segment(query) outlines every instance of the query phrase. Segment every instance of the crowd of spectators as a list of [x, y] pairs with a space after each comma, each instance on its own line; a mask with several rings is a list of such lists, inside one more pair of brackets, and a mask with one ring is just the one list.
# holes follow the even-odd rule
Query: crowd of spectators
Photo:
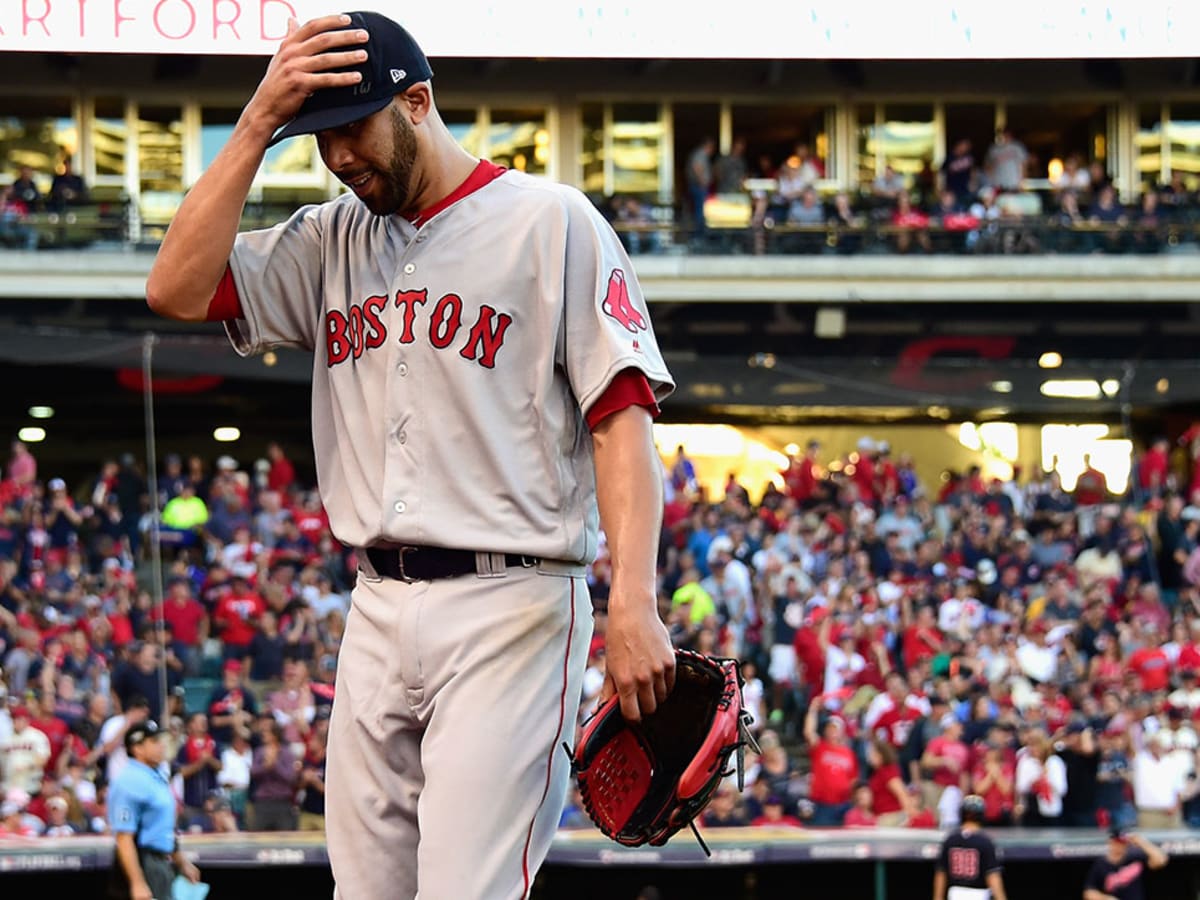
[[[902, 174], [888, 161], [879, 175], [863, 182], [855, 193], [827, 190], [823, 162], [801, 141], [782, 162], [762, 154], [754, 165], [748, 161], [746, 141], [735, 137], [727, 154], [716, 155], [714, 142], [708, 138], [690, 153], [686, 166], [687, 200], [682, 211], [692, 224], [690, 245], [697, 248], [740, 247], [757, 252], [826, 252], [1067, 253], [1160, 252], [1169, 241], [1166, 227], [1194, 224], [1198, 205], [1181, 172], [1175, 171], [1166, 185], [1146, 186], [1133, 206], [1122, 203], [1103, 161], [1084, 163], [1082, 153], [1070, 153], [1052, 169], [1034, 157], [1010, 130], [1003, 130], [986, 150], [977, 151], [969, 138], [955, 139], [939, 169], [927, 158], [918, 171]], [[631, 253], [656, 252], [664, 247], [662, 221], [637, 197], [619, 196], [608, 205], [608, 212]], [[715, 237], [705, 215], [712, 198], [745, 202], [745, 226], [727, 226]], [[748, 241], [730, 240], [731, 232], [743, 232]]]
[[[297, 481], [294, 466], [276, 443], [249, 472], [225, 455], [211, 468], [199, 457], [167, 456], [153, 503], [144, 474], [132, 455], [104, 462], [90, 482], [68, 486], [62, 478], [39, 479], [37, 461], [24, 444], [14, 442], [0, 497], [0, 836], [105, 832], [106, 789], [126, 761], [122, 738], [130, 726], [151, 717], [163, 723], [182, 830], [199, 831], [322, 829], [323, 825], [324, 758], [337, 658], [353, 580], [353, 559], [332, 538], [319, 497]], [[150, 572], [151, 525], [155, 508], [162, 510], [163, 603], [156, 603]]]
[[[683, 447], [663, 470], [666, 495], [660, 556], [660, 610], [676, 645], [740, 660], [762, 754], [749, 754], [746, 794], [723, 785], [704, 825], [936, 827], [952, 824], [963, 792], [985, 796], [989, 825], [1200, 825], [1195, 718], [1200, 715], [1200, 491], [1160, 439], [1137, 458], [1131, 491], [1116, 497], [1090, 464], [1068, 494], [1054, 472], [989, 481], [975, 467], [932, 487], [920, 483], [910, 458], [866, 437], [854, 453], [829, 459], [813, 441], [757, 499], [731, 475], [720, 498], [706, 494]], [[319, 499], [277, 444], [249, 468], [232, 459], [166, 458], [151, 499], [144, 473], [132, 455], [106, 462], [83, 484], [42, 477], [29, 449], [14, 442], [0, 497], [0, 835], [103, 833], [107, 786], [124, 763], [123, 733], [149, 716], [165, 722], [181, 829], [199, 831], [321, 829], [323, 822], [324, 750], [340, 643], [356, 567], [353, 552], [334, 541]], [[603, 685], [610, 566], [604, 546], [589, 573], [597, 625], [585, 676], [581, 718], [593, 707]], [[154, 508], [162, 509], [163, 603], [154, 602], [149, 537]], [[590, 826], [575, 796], [563, 812], [562, 827]]]
[[[762, 755], [748, 755], [747, 792], [725, 783], [704, 818], [705, 825], [946, 827], [955, 823], [963, 793], [982, 794], [991, 826], [1088, 827], [1117, 823], [1149, 827], [1200, 826], [1195, 718], [1200, 715], [1200, 551], [1200, 485], [1173, 470], [1167, 440], [1156, 441], [1137, 459], [1131, 491], [1119, 497], [1109, 493], [1104, 475], [1089, 464], [1069, 494], [1055, 472], [1032, 471], [1027, 478], [984, 479], [975, 467], [931, 488], [918, 482], [910, 458], [866, 437], [847, 458], [825, 459], [814, 441], [755, 504], [732, 474], [721, 497], [705, 496], [683, 447], [668, 472], [661, 564], [661, 610], [677, 645], [742, 660], [745, 705], [754, 713]], [[593, 644], [584, 709], [603, 683], [603, 637]], [[604, 557], [594, 572], [599, 622], [604, 623]], [[565, 827], [584, 822], [576, 805], [563, 814]]]
[[54, 174], [48, 191], [44, 195], [38, 186], [33, 168], [27, 165], [20, 165], [12, 182], [0, 192], [0, 246], [9, 246], [34, 251], [39, 245], [39, 232], [30, 219], [33, 214], [44, 212], [60, 213], [70, 208], [88, 203], [89, 191], [82, 177], [73, 171], [71, 159], [67, 157], [62, 164], [62, 170]]

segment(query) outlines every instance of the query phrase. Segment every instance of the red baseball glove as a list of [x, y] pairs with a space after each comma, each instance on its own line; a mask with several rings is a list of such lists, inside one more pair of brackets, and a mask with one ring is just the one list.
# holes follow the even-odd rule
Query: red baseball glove
[[743, 748], [748, 744], [758, 750], [747, 728], [753, 717], [743, 709], [740, 672], [736, 660], [716, 660], [691, 651], [677, 650], [675, 687], [654, 713], [637, 722], [627, 722], [621, 714], [617, 696], [612, 697], [585, 722], [579, 745], [572, 755], [572, 769], [578, 783], [586, 811], [605, 835], [626, 846], [661, 845], [684, 826], [690, 826], [706, 854], [710, 853], [692, 822], [707, 805], [723, 778], [736, 770], [726, 768], [735, 751], [739, 791], [743, 785]]

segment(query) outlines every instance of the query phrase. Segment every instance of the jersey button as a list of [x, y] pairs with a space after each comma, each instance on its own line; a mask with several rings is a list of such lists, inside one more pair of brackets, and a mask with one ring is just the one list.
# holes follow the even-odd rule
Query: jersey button
[[425, 242], [427, 235], [423, 232], [418, 234], [415, 239], [417, 243]]
[[405, 274], [410, 275], [415, 271], [415, 264], [410, 262], [404, 266], [403, 270]]
[[396, 513], [404, 513], [407, 507], [405, 501], [396, 501], [393, 507]]
[[406, 432], [402, 431], [397, 434], [397, 439], [400, 444], [405, 444], [407, 440]]
[[407, 364], [402, 362], [398, 365], [397, 370], [400, 376], [406, 376], [408, 373], [408, 368]]

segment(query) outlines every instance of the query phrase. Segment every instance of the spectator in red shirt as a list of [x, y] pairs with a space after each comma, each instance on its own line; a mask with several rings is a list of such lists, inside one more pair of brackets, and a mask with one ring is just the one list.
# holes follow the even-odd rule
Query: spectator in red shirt
[[1151, 626], [1156, 637], [1168, 634], [1171, 619], [1170, 612], [1161, 600], [1158, 585], [1152, 582], [1139, 585], [1136, 595], [1125, 611], [1132, 622], [1141, 625], [1144, 630]]
[[907, 193], [902, 191], [897, 198], [897, 206], [892, 218], [892, 224], [897, 230], [895, 234], [896, 250], [901, 253], [907, 253], [911, 247], [914, 238], [923, 251], [928, 252], [932, 251], [932, 244], [928, 231], [930, 221], [928, 216], [919, 210], [914, 208]]
[[937, 625], [933, 608], [926, 603], [917, 609], [916, 621], [904, 630], [902, 641], [902, 651], [906, 670], [914, 670], [924, 661], [931, 660], [943, 650], [943, 636]]
[[954, 713], [946, 713], [940, 721], [941, 733], [929, 742], [919, 764], [928, 775], [925, 785], [925, 795], [926, 807], [932, 810], [937, 808], [943, 792], [949, 787], [957, 787], [965, 793], [967, 788], [968, 766], [971, 751], [962, 739], [963, 724]]
[[873, 793], [871, 788], [868, 784], [860, 782], [854, 786], [852, 805], [843, 819], [843, 825], [850, 827], [875, 827], [878, 823], [877, 818], [873, 810]]
[[327, 516], [317, 492], [312, 490], [306, 496], [300, 508], [295, 511], [294, 518], [297, 526], [302, 535], [315, 547], [320, 545], [322, 537], [328, 532], [329, 525]]
[[251, 589], [246, 578], [236, 575], [232, 580], [232, 590], [222, 597], [217, 606], [213, 618], [223, 644], [226, 659], [243, 659], [256, 632], [258, 619], [266, 608], [263, 599]]
[[812, 498], [817, 484], [817, 454], [821, 445], [815, 440], [809, 440], [803, 457], [791, 459], [788, 469], [782, 473], [787, 493], [798, 504], [802, 507]]
[[1180, 644], [1176, 665], [1181, 674], [1190, 671], [1194, 674], [1200, 670], [1200, 646], [1195, 639], [1195, 629], [1200, 626], [1200, 622], [1193, 620], [1188, 639]]
[[872, 771], [868, 782], [872, 799], [872, 811], [879, 825], [887, 827], [903, 825], [916, 810], [916, 806], [903, 780], [896, 750], [891, 743], [877, 735], [867, 747], [867, 761]]
[[1141, 459], [1137, 474], [1139, 488], [1144, 499], [1161, 497], [1165, 491], [1169, 469], [1169, 443], [1166, 437], [1158, 437]]
[[109, 642], [114, 649], [120, 649], [132, 643], [135, 637], [131, 614], [133, 604], [130, 589], [124, 585], [119, 585], [113, 597], [111, 610], [106, 617], [111, 628]]
[[906, 827], [917, 829], [933, 829], [938, 827], [937, 817], [933, 810], [929, 809], [925, 805], [920, 787], [914, 784], [909, 786], [909, 791], [912, 797], [915, 810], [906, 822]]
[[1077, 479], [1074, 495], [1076, 506], [1093, 506], [1103, 503], [1107, 498], [1108, 493], [1106, 475], [1092, 465], [1091, 456], [1086, 453], [1083, 458], [1084, 470]]
[[850, 474], [853, 483], [857, 489], [859, 501], [874, 508], [877, 498], [875, 487], [875, 455], [877, 451], [877, 446], [874, 440], [869, 437], [862, 437], [857, 444], [857, 461], [853, 463], [853, 470]]
[[286, 456], [279, 442], [271, 442], [267, 448], [267, 455], [270, 462], [270, 467], [267, 478], [267, 486], [269, 490], [285, 494], [294, 483], [296, 478], [294, 466]]
[[14, 801], [4, 801], [0, 807], [0, 837], [37, 837], [37, 830], [22, 818], [22, 807]]
[[8, 466], [8, 479], [16, 486], [17, 492], [21, 496], [26, 496], [32, 487], [37, 475], [37, 463], [35, 458], [28, 450], [26, 444], [20, 441], [13, 441], [11, 445], [11, 454]]
[[879, 456], [876, 466], [875, 477], [877, 494], [884, 505], [890, 505], [900, 492], [900, 482], [898, 470], [891, 458], [891, 448], [889, 442], [881, 441], [878, 446]]
[[1143, 623], [1144, 640], [1141, 646], [1130, 654], [1127, 660], [1127, 670], [1137, 675], [1140, 691], [1151, 693], [1168, 689], [1171, 671], [1169, 658], [1159, 642], [1157, 630], [1147, 623]]
[[922, 716], [928, 714], [929, 704], [927, 700], [910, 693], [905, 677], [898, 672], [892, 671], [885, 678], [886, 691], [874, 697], [864, 716], [863, 723], [874, 737], [884, 740], [897, 750], [906, 745], [914, 725]]
[[989, 745], [972, 772], [972, 792], [983, 797], [985, 805], [984, 824], [991, 826], [1004, 826], [1012, 824], [1012, 816], [1015, 803], [1015, 762], [1007, 758], [1002, 747]]
[[189, 579], [179, 575], [171, 580], [162, 609], [162, 617], [171, 630], [173, 652], [183, 663], [186, 676], [195, 676], [199, 671], [203, 642], [207, 639], [209, 630], [207, 614], [204, 608], [193, 596]]
[[797, 629], [793, 643], [803, 682], [807, 688], [810, 696], [816, 696], [824, 692], [825, 662], [825, 653], [819, 638], [819, 630], [821, 621], [828, 612], [823, 608], [818, 608], [805, 620], [803, 625]]
[[66, 723], [54, 715], [53, 698], [49, 697], [42, 699], [35, 696], [27, 699], [26, 705], [30, 716], [30, 726], [45, 734], [50, 743], [50, 756], [45, 765], [45, 772], [50, 773], [55, 772], [61, 754], [69, 734], [69, 729]]
[[852, 789], [859, 776], [858, 760], [847, 738], [845, 722], [839, 717], [833, 715], [826, 720], [819, 736], [817, 730], [817, 717], [820, 704], [814, 701], [809, 707], [804, 726], [804, 736], [809, 745], [811, 770], [810, 798], [814, 805], [812, 824], [821, 828], [840, 825], [849, 809]]

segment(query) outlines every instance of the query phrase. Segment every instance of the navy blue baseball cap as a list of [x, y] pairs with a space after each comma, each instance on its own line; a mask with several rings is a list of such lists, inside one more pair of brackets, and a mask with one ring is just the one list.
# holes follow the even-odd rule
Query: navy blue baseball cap
[[159, 736], [160, 730], [156, 722], [150, 718], [130, 727], [126, 732], [124, 739], [125, 747], [128, 754], [136, 746], [147, 740]]
[[[423, 52], [409, 32], [393, 20], [374, 12], [352, 12], [347, 14], [352, 21], [344, 29], [364, 29], [369, 37], [364, 46], [368, 55], [366, 60], [357, 65], [330, 70], [336, 72], [361, 72], [362, 78], [359, 83], [344, 87], [321, 89], [308, 97], [295, 117], [274, 135], [268, 146], [290, 137], [342, 126], [369, 116], [385, 108], [396, 94], [403, 92], [413, 85], [431, 79], [433, 72]], [[346, 51], [352, 47], [339, 47], [337, 51]]]

